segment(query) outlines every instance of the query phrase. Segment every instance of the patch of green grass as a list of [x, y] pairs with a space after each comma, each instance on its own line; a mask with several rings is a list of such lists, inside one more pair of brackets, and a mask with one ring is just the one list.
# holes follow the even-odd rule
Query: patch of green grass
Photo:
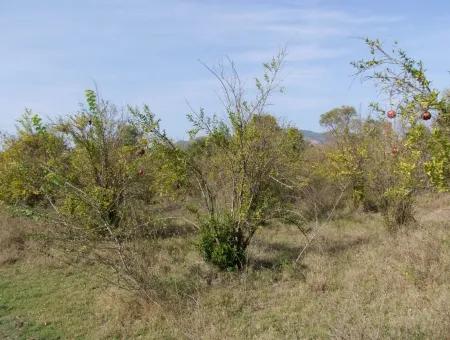
[[0, 267], [0, 334], [2, 338], [23, 339], [31, 338], [40, 339], [83, 338], [95, 324], [95, 316], [93, 310], [94, 297], [98, 292], [98, 283], [92, 280], [95, 276], [74, 270], [31, 265], [22, 263], [11, 266]]

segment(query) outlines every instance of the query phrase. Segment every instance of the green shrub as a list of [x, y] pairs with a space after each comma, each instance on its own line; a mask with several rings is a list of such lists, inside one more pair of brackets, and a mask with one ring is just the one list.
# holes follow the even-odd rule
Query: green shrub
[[[383, 203], [380, 207], [388, 226], [405, 224], [414, 220], [413, 211], [416, 196], [421, 190], [432, 188], [439, 191], [448, 191], [450, 157], [448, 137], [449, 117], [448, 97], [432, 87], [426, 75], [423, 63], [410, 57], [395, 45], [391, 51], [385, 48], [379, 40], [365, 39], [370, 51], [370, 58], [351, 63], [357, 69], [357, 73], [363, 79], [373, 81], [389, 99], [391, 109], [398, 113], [391, 118], [395, 123], [386, 123], [384, 150], [375, 146], [384, 144], [383, 143], [370, 143], [367, 172], [373, 175], [369, 180], [370, 192]], [[382, 117], [386, 116], [385, 107], [373, 102], [370, 107]], [[426, 112], [430, 118], [431, 112], [435, 120], [429, 125], [424, 123]], [[387, 147], [390, 143], [391, 149], [390, 153]], [[382, 142], [383, 138], [376, 138]]]
[[53, 197], [55, 192], [48, 187], [47, 178], [49, 168], [63, 168], [65, 163], [64, 158], [66, 147], [62, 138], [46, 127], [39, 116], [27, 110], [20, 120], [16, 136], [7, 137], [3, 139], [0, 154], [0, 200], [9, 205], [17, 205], [27, 207], [35, 207], [46, 203], [48, 197]]
[[144, 223], [148, 221], [136, 221], [138, 208], [144, 203], [150, 203], [153, 195], [152, 187], [153, 179], [153, 166], [148, 142], [142, 139], [138, 130], [126, 119], [119, 115], [119, 110], [112, 104], [98, 97], [96, 93], [91, 90], [86, 90], [86, 97], [87, 106], [77, 113], [62, 119], [57, 128], [71, 146], [69, 152], [68, 167], [62, 171], [55, 171], [53, 174], [59, 195], [55, 201], [55, 205], [64, 216], [81, 226], [90, 231], [96, 232], [99, 236], [108, 234], [107, 226], [115, 230], [122, 228], [127, 228], [127, 224]]
[[244, 268], [243, 267], [246, 261], [246, 247], [242, 233], [238, 227], [236, 222], [229, 216], [225, 215], [226, 216], [210, 218], [201, 225], [200, 238], [198, 246], [204, 259], [208, 262], [212, 263], [222, 269], [231, 270]]

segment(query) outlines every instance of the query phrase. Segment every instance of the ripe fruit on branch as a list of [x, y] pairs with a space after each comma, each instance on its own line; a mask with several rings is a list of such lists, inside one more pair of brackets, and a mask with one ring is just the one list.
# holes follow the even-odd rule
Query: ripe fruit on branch
[[396, 145], [393, 145], [391, 149], [391, 152], [393, 156], [396, 156], [398, 153], [398, 149]]
[[428, 120], [432, 118], [430, 117], [432, 117], [430, 112], [429, 111], [425, 111], [424, 113], [423, 111], [422, 118], [424, 120]]
[[389, 110], [388, 112], [387, 110], [387, 117], [391, 119], [395, 118], [396, 114], [397, 113], [393, 110]]

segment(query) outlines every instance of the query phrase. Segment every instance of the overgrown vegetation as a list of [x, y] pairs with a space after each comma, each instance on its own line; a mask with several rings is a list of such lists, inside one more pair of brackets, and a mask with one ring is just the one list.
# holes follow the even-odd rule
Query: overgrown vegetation
[[[236, 338], [267, 334], [274, 337], [297, 337], [307, 334], [312, 337], [362, 337], [367, 325], [363, 321], [354, 329], [335, 323], [337, 316], [350, 320], [358, 314], [375, 314], [370, 336], [439, 337], [449, 332], [449, 311], [440, 302], [448, 286], [448, 229], [446, 212], [430, 221], [419, 196], [437, 197], [449, 206], [445, 194], [450, 184], [450, 96], [432, 88], [422, 65], [397, 48], [388, 52], [379, 41], [366, 39], [370, 59], [354, 62], [357, 76], [376, 83], [386, 102], [372, 104], [370, 115], [359, 115], [353, 107], [342, 106], [323, 113], [319, 123], [328, 130], [328, 141], [322, 145], [309, 145], [296, 127], [281, 123], [269, 109], [272, 94], [283, 89], [279, 80], [285, 56], [284, 50], [266, 64], [253, 89], [246, 88], [233, 62], [215, 67], [206, 66], [221, 87], [222, 115], [208, 115], [206, 109], [192, 110], [187, 116], [192, 125], [189, 142], [182, 145], [171, 139], [148, 106], [118, 108], [90, 89], [86, 91], [86, 104], [76, 113], [47, 124], [36, 114], [26, 110], [16, 135], [4, 137], [0, 157], [0, 200], [9, 214], [25, 213], [36, 220], [31, 227], [8, 226], [6, 221], [0, 228], [0, 264], [5, 266], [6, 279], [0, 281], [6, 292], [6, 305], [0, 300], [0, 335], [10, 336], [11, 322], [5, 310], [23, 311], [22, 302], [12, 299], [14, 274], [9, 267], [18, 264], [23, 269], [28, 248], [45, 250], [47, 259], [55, 265], [61, 260], [77, 266], [75, 279], [93, 286], [100, 282], [130, 291], [127, 299], [139, 305], [139, 319], [143, 308], [154, 308], [158, 318], [144, 323], [143, 333], [158, 329], [158, 336], [195, 338], [201, 336], [203, 326], [226, 316], [237, 328], [229, 335]], [[350, 299], [355, 277], [372, 293], [379, 294], [393, 284], [407, 286], [409, 293], [433, 300], [435, 312], [429, 314], [441, 322], [441, 327], [434, 327], [432, 322], [418, 321], [411, 326], [401, 320], [388, 326], [383, 308], [376, 311], [357, 297], [355, 310], [348, 310], [332, 297], [335, 291], [341, 299]], [[286, 298], [291, 294], [299, 294], [298, 302], [308, 317], [288, 319], [301, 325], [296, 329], [271, 329], [270, 325], [284, 325], [281, 315], [293, 313], [299, 306], [282, 304], [281, 314], [257, 316], [260, 306], [273, 303], [274, 294]], [[338, 311], [319, 322], [311, 312], [320, 310], [308, 293], [324, 305], [333, 305]], [[104, 280], [77, 277], [80, 270], [100, 274]], [[21, 335], [28, 336], [30, 329], [39, 333], [45, 328], [30, 323]], [[242, 327], [255, 317], [261, 325], [249, 331]], [[421, 289], [430, 289], [437, 284], [440, 294], [416, 293]], [[220, 338], [222, 326], [216, 326], [207, 337]], [[134, 335], [120, 328], [120, 337]], [[387, 280], [379, 279], [387, 270], [391, 270]], [[173, 318], [182, 319], [181, 325], [174, 325]], [[409, 242], [416, 244], [416, 253], [410, 249]], [[442, 208], [432, 205], [438, 215]], [[232, 319], [234, 313], [244, 319]], [[389, 268], [381, 268], [384, 260]]]

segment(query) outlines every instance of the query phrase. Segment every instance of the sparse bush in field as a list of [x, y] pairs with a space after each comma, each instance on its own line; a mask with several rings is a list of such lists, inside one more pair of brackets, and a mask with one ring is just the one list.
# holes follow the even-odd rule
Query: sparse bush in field
[[126, 225], [127, 219], [132, 218], [140, 202], [149, 202], [152, 198], [152, 171], [149, 171], [151, 165], [148, 154], [149, 150], [146, 143], [141, 138], [137, 129], [131, 124], [119, 116], [117, 108], [109, 102], [99, 99], [93, 91], [87, 90], [86, 95], [88, 106], [78, 113], [60, 122], [58, 129], [71, 146], [68, 168], [62, 172], [55, 170], [52, 179], [60, 191], [60, 196], [55, 203], [60, 212], [77, 221], [80, 225], [89, 229], [100, 235], [106, 234], [104, 222], [115, 228]]
[[296, 179], [295, 186], [296, 206], [298, 211], [302, 216], [305, 222], [313, 221], [326, 218], [336, 205], [339, 210], [344, 210], [346, 206], [346, 201], [351, 197], [351, 193], [348, 189], [348, 184], [343, 179], [338, 180], [333, 176], [334, 172], [330, 171], [331, 167], [328, 156], [331, 146], [328, 144], [323, 145], [311, 146], [305, 149], [301, 168], [296, 170]]
[[347, 185], [352, 204], [355, 209], [362, 206], [363, 210], [376, 212], [381, 210], [384, 205], [384, 194], [392, 177], [389, 173], [392, 169], [393, 156], [389, 146], [394, 144], [395, 135], [390, 134], [390, 128], [382, 121], [371, 118], [364, 119], [356, 116], [356, 111], [353, 107], [343, 106], [323, 114], [320, 121], [322, 125], [328, 128], [330, 136], [328, 145], [324, 148], [325, 158], [318, 166], [325, 180], [336, 182], [342, 186]]
[[363, 164], [368, 155], [365, 146], [362, 142], [363, 135], [360, 133], [361, 120], [357, 118], [355, 108], [348, 106], [342, 106], [329, 111], [321, 115], [320, 124], [328, 129], [331, 138], [332, 147], [327, 150], [325, 164], [327, 175], [334, 181], [341, 183], [341, 185], [348, 184], [354, 206], [358, 207], [360, 203], [364, 200], [364, 175]]
[[[231, 75], [227, 75], [225, 68], [214, 69], [208, 68], [218, 80], [222, 87], [227, 119], [222, 120], [215, 116], [208, 117], [203, 109], [188, 116], [194, 128], [189, 132], [193, 140], [192, 145], [186, 149], [179, 149], [159, 128], [158, 123], [149, 110], [136, 111], [135, 116], [144, 130], [150, 133], [167, 153], [167, 160], [186, 173], [184, 182], [190, 189], [190, 194], [199, 197], [203, 204], [194, 209], [201, 220], [209, 221], [203, 229], [203, 242], [208, 249], [204, 254], [206, 259], [215, 262], [221, 266], [231, 264], [232, 268], [237, 267], [242, 268], [244, 255], [256, 230], [270, 219], [286, 217], [286, 205], [294, 200], [291, 195], [294, 191], [292, 183], [295, 170], [301, 162], [301, 157], [304, 147], [302, 135], [296, 128], [282, 128], [275, 118], [266, 112], [269, 96], [280, 87], [277, 78], [283, 62], [284, 51], [269, 63], [264, 64], [264, 75], [262, 80], [256, 79], [256, 98], [252, 100], [245, 98], [243, 86], [233, 63], [230, 63]], [[214, 237], [216, 238], [214, 247], [206, 245]], [[213, 231], [214, 225], [218, 225], [220, 230]], [[195, 140], [198, 133], [204, 134]]]
[[393, 129], [391, 124], [382, 119], [374, 119], [370, 117], [366, 119], [356, 117], [354, 109], [347, 107], [342, 107], [330, 111], [323, 115], [320, 122], [330, 129], [331, 140], [329, 145], [325, 148], [325, 160], [317, 167], [322, 170], [324, 179], [327, 178], [343, 184], [348, 182], [350, 193], [354, 207], [362, 206], [364, 211], [381, 212], [385, 217], [386, 224], [391, 227], [413, 221], [413, 206], [414, 198], [412, 193], [404, 190], [420, 185], [420, 173], [407, 165], [419, 160], [412, 159], [421, 155], [413, 152], [409, 153], [406, 147], [402, 147], [401, 135]]
[[[353, 64], [360, 75], [367, 75], [366, 79], [373, 80], [389, 98], [392, 107], [397, 113], [396, 123], [403, 140], [404, 156], [413, 157], [402, 161], [416, 166], [420, 172], [420, 177], [424, 177], [424, 169], [434, 187], [440, 190], [448, 189], [450, 155], [448, 151], [449, 123], [449, 108], [445, 93], [441, 96], [438, 90], [432, 88], [431, 82], [426, 75], [422, 61], [417, 61], [408, 56], [405, 51], [395, 48], [389, 54], [379, 40], [366, 39], [366, 43], [370, 49], [372, 59], [358, 61]], [[384, 116], [385, 113], [378, 104], [372, 104], [373, 108]], [[431, 125], [423, 123], [432, 118]], [[422, 185], [425, 178], [420, 178]]]
[[[414, 219], [412, 214], [415, 196], [419, 190], [426, 188], [429, 182], [439, 190], [448, 190], [450, 156], [448, 138], [443, 137], [448, 131], [444, 128], [448, 111], [444, 100], [439, 97], [439, 92], [431, 88], [431, 84], [425, 74], [423, 64], [409, 57], [403, 50], [393, 49], [392, 54], [386, 51], [378, 40], [365, 39], [370, 50], [371, 58], [367, 60], [361, 60], [353, 63], [359, 75], [364, 75], [365, 79], [373, 80], [388, 97], [393, 114], [388, 118], [393, 119], [397, 124], [397, 144], [390, 146], [395, 157], [389, 162], [390, 174], [381, 186], [384, 190], [383, 197], [385, 202], [383, 206], [387, 224], [403, 224]], [[430, 119], [430, 111], [438, 117], [431, 127], [431, 132], [421, 121]], [[378, 104], [372, 104], [372, 108], [384, 117], [385, 113]]]
[[[50, 235], [54, 241], [54, 247], [68, 255], [82, 261], [91, 261], [116, 273], [119, 279], [117, 283], [121, 286], [137, 292], [141, 296], [157, 304], [168, 297], [176, 295], [177, 283], [173, 285], [155, 272], [153, 256], [148, 248], [152, 245], [150, 236], [156, 222], [155, 196], [157, 191], [163, 195], [167, 190], [159, 190], [158, 186], [162, 186], [157, 170], [163, 168], [160, 159], [161, 153], [157, 146], [144, 138], [142, 129], [130, 122], [118, 117], [118, 111], [113, 105], [98, 98], [95, 92], [87, 90], [86, 97], [88, 107], [77, 114], [60, 121], [58, 129], [70, 146], [67, 167], [62, 171], [56, 168], [49, 174], [49, 180], [58, 191], [58, 196], [51, 202], [55, 212], [48, 215], [51, 226]], [[169, 169], [164, 169], [165, 176], [169, 174]], [[160, 219], [158, 224], [163, 224], [164, 219]]]

